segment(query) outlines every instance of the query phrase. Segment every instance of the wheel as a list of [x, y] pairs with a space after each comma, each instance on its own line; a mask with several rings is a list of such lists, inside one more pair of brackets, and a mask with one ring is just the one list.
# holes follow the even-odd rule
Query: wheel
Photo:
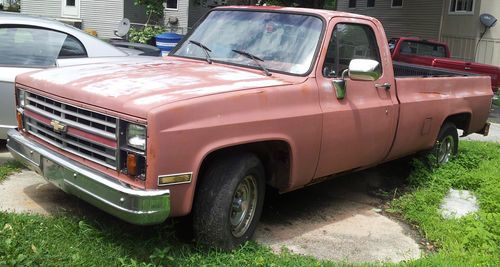
[[457, 155], [458, 151], [458, 134], [457, 129], [455, 125], [451, 123], [445, 123], [441, 128], [437, 138], [436, 143], [434, 147], [434, 156], [435, 154], [437, 164], [440, 165], [447, 163], [450, 159]]
[[264, 169], [259, 159], [254, 154], [243, 154], [224, 158], [217, 160], [211, 164], [203, 176], [196, 193], [193, 210], [193, 226], [195, 238], [199, 244], [226, 250], [232, 250], [251, 238], [254, 232], [262, 211], [263, 202], [265, 194], [265, 180]]

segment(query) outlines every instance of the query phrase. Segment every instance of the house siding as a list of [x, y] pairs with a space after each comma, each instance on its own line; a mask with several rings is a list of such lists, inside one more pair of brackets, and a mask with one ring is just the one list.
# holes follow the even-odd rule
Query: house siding
[[[466, 14], [462, 15], [452, 14], [448, 13], [450, 0], [445, 0], [446, 11], [443, 15], [443, 26], [441, 40], [445, 42], [449, 45], [452, 52], [452, 57], [465, 60], [472, 61], [500, 66], [500, 27], [497, 25], [487, 31], [482, 40], [478, 43], [480, 36], [484, 29], [480, 22], [479, 18], [480, 14], [489, 13], [500, 19], [500, 1], [486, 0], [476, 0], [474, 4], [474, 10], [473, 14]], [[476, 45], [479, 45], [476, 53]]]
[[441, 17], [443, 5], [443, 0], [403, 0], [403, 7], [399, 8], [391, 8], [391, 0], [375, 0], [375, 7], [367, 8], [367, 0], [357, 0], [357, 8], [348, 8], [348, 0], [338, 0], [337, 10], [341, 11], [361, 14], [370, 16], [379, 19], [385, 28], [386, 34], [389, 38], [404, 36], [412, 36], [438, 40], [439, 36]]
[[97, 31], [98, 37], [103, 38], [110, 38], [115, 37], [114, 32], [117, 28], [120, 21], [123, 17], [124, 11], [124, 4], [122, 0], [105, 0], [86, 1], [82, 0], [80, 14], [83, 21], [83, 25], [82, 25], [84, 29], [93, 29]]
[[[169, 31], [176, 32], [180, 34], [186, 34], [188, 30], [188, 22], [189, 24], [188, 17], [190, 0], [178, 0], [177, 9], [178, 10], [167, 9], [165, 8], [164, 12], [165, 26], [170, 27]], [[179, 19], [177, 24], [170, 24], [169, 22], [169, 18], [173, 19], [175, 18]]]
[[61, 0], [22, 0], [20, 6], [21, 4], [21, 13], [26, 14], [43, 16], [44, 17], [57, 18], [61, 17]]

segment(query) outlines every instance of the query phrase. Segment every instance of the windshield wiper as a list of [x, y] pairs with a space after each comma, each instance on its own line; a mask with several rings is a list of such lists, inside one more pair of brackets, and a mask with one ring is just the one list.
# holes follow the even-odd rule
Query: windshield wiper
[[203, 49], [205, 53], [206, 57], [206, 61], [210, 64], [212, 64], [212, 61], [209, 52], [213, 52], [210, 49], [201, 43], [196, 41], [190, 40], [189, 39], [189, 43], [193, 44]]
[[253, 60], [256, 64], [257, 65], [265, 72], [266, 76], [270, 76], [272, 75], [267, 68], [262, 65], [259, 61], [264, 62], [264, 60], [260, 58], [245, 51], [242, 51], [233, 49], [232, 51], [236, 53], [244, 56], [248, 58]]

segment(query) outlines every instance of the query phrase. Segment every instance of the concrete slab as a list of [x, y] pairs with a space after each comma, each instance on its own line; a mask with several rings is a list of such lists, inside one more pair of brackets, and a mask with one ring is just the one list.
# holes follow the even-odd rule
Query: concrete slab
[[417, 234], [408, 226], [384, 216], [377, 207], [381, 204], [381, 200], [367, 195], [365, 189], [366, 183], [363, 179], [366, 172], [341, 178], [345, 181], [330, 181], [318, 186], [283, 195], [273, 202], [273, 207], [264, 211], [263, 217], [254, 238], [257, 242], [270, 246], [274, 251], [278, 252], [285, 248], [294, 253], [312, 256], [321, 259], [351, 263], [399, 262], [419, 258], [422, 253], [418, 244], [414, 238]]
[[447, 219], [458, 218], [462, 217], [468, 214], [475, 212], [479, 210], [479, 206], [477, 202], [477, 199], [473, 193], [467, 190], [460, 190], [450, 189], [450, 190], [444, 199], [440, 207], [442, 216]]
[[[491, 125], [490, 130], [488, 136], [485, 136], [477, 134], [472, 134], [468, 136], [461, 138], [463, 140], [471, 140], [489, 142], [495, 142], [500, 143], [500, 124], [498, 123], [491, 123]], [[462, 132], [458, 133], [461, 134], [461, 133]]]

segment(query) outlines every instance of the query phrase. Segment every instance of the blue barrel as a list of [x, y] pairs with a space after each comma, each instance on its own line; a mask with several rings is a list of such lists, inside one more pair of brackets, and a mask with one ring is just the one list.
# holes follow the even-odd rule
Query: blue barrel
[[167, 55], [177, 44], [183, 37], [184, 36], [174, 33], [163, 33], [156, 36], [156, 46], [161, 50], [162, 54], [162, 56]]

